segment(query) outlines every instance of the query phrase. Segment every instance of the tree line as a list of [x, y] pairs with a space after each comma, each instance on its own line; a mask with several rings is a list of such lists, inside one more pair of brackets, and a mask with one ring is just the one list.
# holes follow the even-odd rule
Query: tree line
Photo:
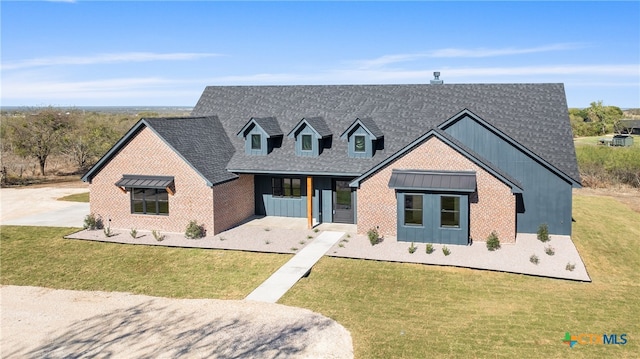
[[25, 161], [33, 160], [40, 176], [45, 176], [49, 174], [47, 164], [52, 157], [63, 158], [74, 167], [70, 172], [77, 173], [88, 169], [121, 138], [132, 125], [142, 117], [157, 117], [159, 113], [145, 112], [134, 115], [102, 112], [88, 112], [75, 108], [62, 108], [49, 106], [42, 108], [28, 108], [12, 111], [1, 111], [0, 135], [2, 155], [1, 160], [2, 181], [5, 185], [8, 180], [22, 178], [25, 171]]
[[621, 122], [624, 117], [624, 113], [619, 107], [613, 106], [607, 106], [603, 105], [602, 101], [591, 102], [589, 107], [583, 109], [573, 108], [569, 108], [569, 115], [574, 137], [582, 137], [603, 135], [609, 133], [619, 133], [625, 130]]

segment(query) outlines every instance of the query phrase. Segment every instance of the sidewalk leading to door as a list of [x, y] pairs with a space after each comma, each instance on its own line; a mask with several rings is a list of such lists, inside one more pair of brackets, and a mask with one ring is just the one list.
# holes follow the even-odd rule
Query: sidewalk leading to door
[[296, 282], [311, 270], [312, 266], [346, 233], [342, 232], [325, 231], [321, 234], [286, 263], [256, 289], [245, 298], [245, 300], [250, 300], [274, 303], [278, 301]]

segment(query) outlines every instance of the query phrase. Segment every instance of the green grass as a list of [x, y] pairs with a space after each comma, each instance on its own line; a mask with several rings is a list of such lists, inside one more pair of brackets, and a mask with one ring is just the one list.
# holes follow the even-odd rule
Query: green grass
[[[613, 134], [606, 135], [596, 136], [582, 137], [574, 138], [574, 143], [576, 147], [588, 145], [594, 146], [599, 145], [599, 140], [602, 138], [607, 138], [611, 139], [613, 136]], [[631, 148], [640, 148], [640, 136], [634, 136], [634, 142]]]
[[[583, 283], [510, 274], [441, 267], [329, 258], [325, 257], [315, 266], [310, 276], [302, 280], [281, 299], [280, 303], [308, 308], [335, 319], [352, 332], [356, 358], [489, 357], [530, 358], [600, 358], [604, 357], [635, 358], [640, 357], [640, 325], [638, 320], [640, 311], [640, 215], [610, 198], [576, 196], [574, 210], [574, 241], [584, 260], [593, 282]], [[571, 333], [628, 333], [628, 345], [578, 345], [570, 350], [561, 340], [567, 330]]]
[[[279, 303], [308, 308], [337, 320], [352, 333], [356, 358], [472, 358], [476, 357], [537, 358], [640, 358], [640, 242], [640, 215], [612, 198], [574, 196], [574, 241], [594, 282], [586, 283], [493, 272], [444, 267], [323, 257], [316, 265], [308, 278], [304, 278], [281, 299]], [[1, 238], [2, 262], [2, 284], [30, 285], [74, 289], [121, 291], [175, 297], [242, 298], [291, 256], [210, 250], [180, 249], [98, 243], [60, 239], [71, 229], [4, 227]], [[578, 345], [571, 349], [561, 342], [566, 331], [572, 333], [627, 333], [627, 345]]]
[[1, 284], [8, 285], [40, 286], [63, 289], [117, 291], [166, 297], [199, 298], [242, 299], [266, 279], [289, 259], [289, 255], [266, 254], [231, 251], [138, 246], [62, 239], [62, 237], [78, 229], [67, 228], [2, 226], [0, 236], [1, 263]]
[[84, 193], [73, 194], [59, 198], [57, 199], [61, 201], [84, 202], [87, 203], [89, 202], [89, 192]]

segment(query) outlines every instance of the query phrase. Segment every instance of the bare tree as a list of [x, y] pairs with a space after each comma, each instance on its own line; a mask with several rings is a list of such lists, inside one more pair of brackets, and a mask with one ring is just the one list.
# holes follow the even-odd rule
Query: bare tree
[[38, 160], [41, 175], [44, 176], [47, 158], [52, 154], [58, 152], [63, 144], [63, 137], [70, 128], [71, 118], [72, 113], [59, 108], [48, 107], [28, 111], [23, 119], [17, 119], [13, 121], [11, 128], [11, 141], [17, 154], [26, 157], [34, 157]]

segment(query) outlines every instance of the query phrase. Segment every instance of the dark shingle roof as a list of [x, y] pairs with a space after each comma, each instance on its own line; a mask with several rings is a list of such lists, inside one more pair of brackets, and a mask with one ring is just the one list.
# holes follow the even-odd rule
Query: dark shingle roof
[[204, 117], [172, 118], [152, 118], [143, 120], [184, 158], [190, 165], [212, 184], [216, 184], [237, 178], [235, 174], [228, 172], [226, 167], [233, 154], [230, 150], [234, 146], [229, 139], [221, 122], [216, 116], [208, 116]]
[[266, 132], [268, 136], [272, 137], [277, 136], [282, 136], [283, 132], [278, 123], [276, 117], [267, 117], [265, 118], [254, 118], [254, 121]]
[[346, 138], [350, 132], [357, 126], [362, 126], [374, 136], [374, 138], [379, 139], [383, 137], [384, 135], [377, 125], [373, 119], [369, 118], [362, 118], [364, 119], [357, 118], [348, 128], [344, 130], [340, 137], [341, 138]]
[[384, 136], [383, 132], [381, 131], [375, 122], [372, 118], [364, 118], [360, 119], [360, 121], [376, 138], [380, 138]]
[[330, 136], [333, 134], [328, 126], [322, 117], [313, 117], [309, 118], [304, 118], [299, 121], [298, 124], [293, 127], [287, 136], [290, 136], [304, 125], [310, 126], [321, 138], [325, 138]]
[[[226, 168], [237, 171], [323, 173], [362, 174], [428, 131], [466, 108], [579, 183], [579, 176], [574, 149], [563, 84], [445, 84], [441, 85], [341, 85], [319, 86], [211, 86], [206, 88], [193, 111], [194, 116], [217, 115], [233, 147], [225, 150], [233, 153]], [[248, 120], [259, 113], [275, 117], [284, 132], [292, 130], [301, 119], [322, 118], [329, 133], [340, 135], [357, 118], [372, 118], [385, 139], [384, 149], [377, 151], [373, 158], [349, 158], [347, 154], [347, 141], [334, 138], [330, 148], [325, 148], [319, 157], [299, 157], [295, 155], [293, 139], [285, 139], [280, 147], [258, 160], [253, 156], [243, 153], [243, 139], [234, 136]]]

